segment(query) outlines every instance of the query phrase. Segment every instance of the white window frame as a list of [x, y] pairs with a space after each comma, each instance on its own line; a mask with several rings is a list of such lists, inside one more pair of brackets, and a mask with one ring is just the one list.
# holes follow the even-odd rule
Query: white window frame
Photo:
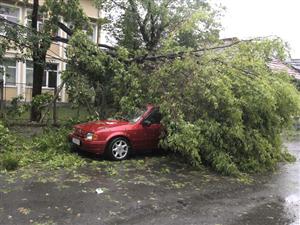
[[26, 88], [32, 88], [32, 84], [31, 86], [29, 85], [27, 85], [27, 70], [31, 70], [33, 73], [33, 67], [27, 67], [27, 62], [33, 62], [31, 61], [27, 61], [23, 64], [25, 64], [25, 74], [24, 72], [25, 76], [25, 82]]
[[46, 69], [44, 71], [46, 74], [46, 86], [43, 86], [43, 88], [52, 89], [54, 89], [54, 87], [49, 87], [49, 72], [56, 72], [56, 84], [58, 84], [58, 66], [60, 66], [56, 63], [52, 63], [50, 64], [55, 64], [57, 69], [56, 70]]
[[[58, 81], [59, 69], [58, 71], [59, 64], [57, 63], [52, 63], [50, 64], [54, 64], [58, 67], [57, 68], [56, 70], [46, 69], [44, 71], [46, 74], [46, 86], [42, 85], [42, 88], [47, 89], [54, 89], [54, 87], [50, 87], [48, 86], [49, 84], [49, 72], [56, 72], [56, 82], [58, 85]], [[27, 70], [31, 70], [33, 73], [33, 67], [27, 67], [27, 63], [25, 63], [25, 74], [26, 80], [25, 78], [26, 88], [32, 88], [32, 84], [31, 86], [27, 85]], [[31, 62], [33, 61], [29, 61], [27, 62]]]
[[[30, 8], [26, 8], [25, 12], [26, 10], [25, 21], [25, 25], [26, 27], [30, 27], [31, 26], [28, 22], [32, 20], [27, 17], [30, 15], [28, 12], [33, 10], [29, 9]], [[38, 18], [37, 25], [37, 31], [40, 31], [40, 26], [43, 25], [44, 20], [44, 16], [42, 20], [39, 20]]]
[[9, 68], [15, 69], [15, 84], [6, 84], [6, 78], [7, 80], [6, 71], [6, 66], [3, 65], [0, 65], [1, 73], [3, 72], [2, 76], [3, 75], [4, 86], [7, 87], [16, 87], [17, 85], [17, 80], [18, 74], [17, 67], [18, 69], [17, 62], [15, 62], [16, 64], [15, 66], [7, 66]]
[[[83, 30], [84, 33], [86, 33], [88, 37], [89, 39], [95, 43], [97, 42], [97, 24], [95, 23], [91, 23], [91, 22], [89, 23], [92, 28], [92, 35], [87, 34], [87, 33], [87, 30]], [[92, 37], [92, 39], [89, 38], [90, 37]]]
[[[25, 26], [30, 28], [31, 26], [31, 24], [28, 24], [30, 23], [28, 22], [32, 20], [28, 18], [31, 14], [30, 14], [32, 12], [29, 11], [32, 11], [30, 8], [26, 8], [25, 11], [26, 11], [25, 16]], [[47, 21], [47, 17], [46, 17], [43, 15], [42, 19], [39, 19], [38, 17], [37, 26], [37, 31], [39, 32], [41, 31], [40, 27], [43, 26], [45, 21]], [[60, 29], [58, 29], [57, 34], [58, 37], [60, 34]], [[29, 14], [28, 12], [29, 12], [30, 12]]]
[[[21, 12], [21, 8], [10, 4], [0, 3], [0, 6], [9, 7], [15, 9], [19, 10], [18, 11], [18, 15], [17, 17], [8, 15], [6, 14], [1, 14], [0, 12], [0, 16], [4, 18], [5, 19], [10, 21], [9, 18], [16, 18], [17, 20], [17, 22], [15, 23], [20, 24]], [[0, 31], [1, 36], [2, 35], [5, 35], [5, 32], [4, 31]]]
[[[91, 25], [92, 31], [92, 35], [87, 34], [87, 29], [83, 29], [82, 31], [88, 36], [89, 40], [90, 40], [95, 43], [97, 43], [97, 39], [98, 27], [96, 23], [90, 22], [89, 23], [90, 27]], [[66, 23], [66, 26], [70, 27], [73, 24], [69, 22], [70, 23]], [[68, 35], [66, 35], [66, 38], [68, 38]]]
[[14, 5], [4, 3], [0, 3], [0, 6], [3, 6], [13, 8], [18, 10], [18, 17], [10, 16], [11, 15], [1, 14], [0, 12], [0, 16], [1, 16], [8, 20], [8, 17], [12, 17], [17, 19], [17, 23], [20, 23], [21, 9], [21, 8]]

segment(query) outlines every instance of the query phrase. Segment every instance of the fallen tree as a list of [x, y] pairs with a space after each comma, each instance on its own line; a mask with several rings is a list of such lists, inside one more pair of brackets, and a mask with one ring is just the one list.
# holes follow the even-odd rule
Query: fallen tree
[[292, 78], [284, 73], [271, 71], [266, 64], [271, 57], [284, 57], [285, 50], [280, 40], [276, 39], [256, 41], [244, 42], [224, 50], [205, 52], [200, 55], [191, 54], [161, 63], [149, 71], [149, 67], [141, 66], [135, 66], [135, 75], [128, 78], [131, 82], [128, 86], [132, 87], [127, 96], [122, 96], [120, 101], [124, 109], [128, 110], [132, 107], [150, 102], [160, 105], [164, 118], [163, 123], [167, 132], [161, 142], [163, 147], [179, 153], [195, 166], [206, 165], [223, 174], [237, 175], [243, 172], [262, 172], [275, 169], [278, 162], [283, 161], [289, 161], [294, 158], [282, 148], [281, 132], [293, 122], [293, 117], [299, 115], [300, 103], [299, 93], [291, 82]]

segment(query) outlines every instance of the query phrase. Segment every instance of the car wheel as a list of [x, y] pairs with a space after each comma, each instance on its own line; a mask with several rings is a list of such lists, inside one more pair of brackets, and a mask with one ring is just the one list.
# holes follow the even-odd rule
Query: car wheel
[[78, 152], [79, 149], [77, 145], [73, 144], [71, 144], [71, 152]]
[[110, 159], [115, 160], [122, 160], [127, 158], [129, 154], [130, 148], [129, 142], [125, 138], [119, 137], [114, 139], [110, 142], [110, 143], [107, 150], [107, 153]]

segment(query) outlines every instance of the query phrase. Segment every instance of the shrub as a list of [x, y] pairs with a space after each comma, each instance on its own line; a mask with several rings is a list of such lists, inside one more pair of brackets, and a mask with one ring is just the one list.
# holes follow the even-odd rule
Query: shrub
[[10, 106], [8, 108], [7, 113], [10, 119], [17, 118], [15, 117], [20, 117], [22, 115], [27, 111], [29, 110], [29, 104], [22, 103], [21, 101], [23, 100], [23, 96], [19, 95], [21, 96], [14, 97], [11, 101]]
[[19, 164], [19, 156], [14, 152], [7, 152], [7, 153], [2, 155], [0, 161], [0, 168], [10, 171], [10, 170], [14, 170], [18, 168]]
[[9, 129], [5, 127], [1, 121], [0, 122], [0, 169], [13, 170], [17, 168], [19, 164], [19, 158], [15, 152], [15, 148], [16, 140], [15, 136], [10, 133]]
[[7, 140], [9, 140], [9, 130], [5, 127], [1, 121], [0, 122], [0, 152], [3, 151], [4, 148], [7, 144]]

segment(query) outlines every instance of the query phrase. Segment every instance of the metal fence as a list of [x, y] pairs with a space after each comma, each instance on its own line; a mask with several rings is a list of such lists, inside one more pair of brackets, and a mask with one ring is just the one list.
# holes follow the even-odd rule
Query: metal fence
[[[10, 123], [15, 124], [27, 124], [30, 120], [30, 103], [32, 99], [32, 88], [27, 86], [26, 83], [17, 83], [13, 85], [6, 84], [0, 79], [0, 118], [6, 118]], [[57, 101], [53, 101], [43, 109], [42, 114], [43, 121], [39, 121], [44, 124], [49, 123], [58, 124], [65, 121], [69, 121], [71, 119], [75, 119], [82, 120], [90, 116], [86, 107], [74, 108], [72, 107], [71, 103], [62, 103], [59, 98]], [[18, 106], [22, 106], [27, 105], [27, 110], [19, 115], [14, 112], [14, 108], [11, 100], [19, 96], [23, 96], [18, 100]], [[48, 93], [53, 96], [57, 93], [57, 88], [43, 88], [43, 93]]]
[[3, 112], [4, 106], [4, 88], [3, 90], [4, 85], [4, 81], [2, 80], [0, 80], [0, 117]]

